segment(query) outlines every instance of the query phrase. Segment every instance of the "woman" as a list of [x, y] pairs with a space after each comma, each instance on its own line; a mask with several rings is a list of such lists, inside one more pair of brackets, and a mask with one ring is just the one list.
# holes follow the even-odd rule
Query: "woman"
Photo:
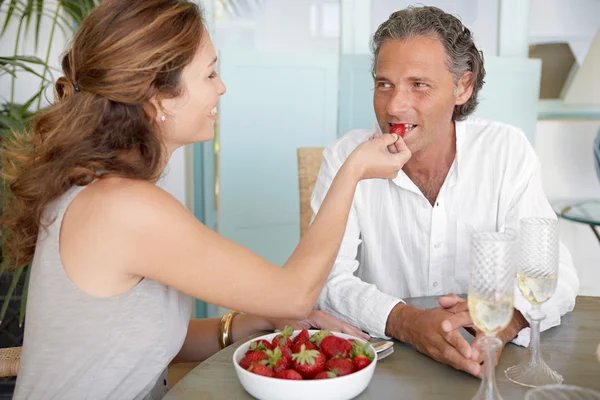
[[[310, 314], [332, 266], [344, 229], [356, 186], [362, 178], [393, 178], [411, 155], [404, 143], [392, 134], [360, 144], [339, 171], [318, 216], [283, 268], [279, 268], [205, 227], [175, 199], [154, 185], [173, 151], [184, 144], [212, 140], [218, 98], [226, 89], [214, 70], [216, 56], [196, 5], [184, 0], [104, 1], [83, 22], [62, 62], [64, 76], [56, 82], [57, 102], [36, 119], [31, 135], [20, 138], [4, 155], [6, 171], [13, 197], [5, 209], [6, 255], [13, 267], [32, 263], [23, 353], [14, 398], [107, 399], [135, 399], [160, 398], [164, 394], [163, 371], [173, 359], [184, 361], [200, 360], [219, 350], [219, 320], [190, 321], [191, 297], [246, 313], [233, 318], [231, 313], [223, 320], [221, 339], [224, 345], [259, 330], [273, 328], [275, 318], [307, 319], [297, 325], [334, 325], [355, 334], [355, 330], [323, 314]], [[386, 147], [394, 144], [398, 154], [391, 154]]]

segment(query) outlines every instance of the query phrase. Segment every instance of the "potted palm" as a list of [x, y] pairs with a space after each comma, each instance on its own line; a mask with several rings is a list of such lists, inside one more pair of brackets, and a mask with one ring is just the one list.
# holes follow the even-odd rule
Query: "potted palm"
[[[14, 51], [10, 54], [0, 54], [0, 77], [7, 76], [10, 82], [10, 92], [0, 96], [0, 139], [4, 146], [16, 132], [21, 132], [27, 128], [33, 116], [44, 107], [43, 100], [48, 88], [54, 80], [56, 69], [51, 67], [50, 59], [52, 43], [59, 36], [58, 32], [62, 31], [64, 37], [70, 38], [79, 24], [101, 0], [0, 0], [0, 38], [7, 36], [7, 32], [14, 33]], [[14, 270], [2, 259], [0, 270], [0, 347], [16, 346], [22, 343], [22, 326], [24, 322], [29, 270], [27, 266]], [[27, 100], [18, 103], [15, 98], [15, 92], [21, 81], [34, 79], [40, 83]], [[28, 40], [34, 40], [34, 54], [23, 54], [24, 43]], [[47, 48], [40, 49], [39, 44], [41, 35], [48, 35]], [[10, 192], [3, 179], [1, 198], [6, 199]], [[8, 329], [9, 333], [5, 336], [2, 331]], [[8, 234], [3, 230], [2, 235]]]

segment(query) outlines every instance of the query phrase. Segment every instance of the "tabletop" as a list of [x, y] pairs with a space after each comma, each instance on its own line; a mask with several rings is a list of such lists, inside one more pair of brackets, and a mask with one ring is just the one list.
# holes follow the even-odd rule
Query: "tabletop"
[[[393, 354], [377, 363], [374, 375], [368, 387], [357, 399], [470, 399], [478, 391], [480, 380], [465, 373], [439, 363], [415, 350], [412, 346], [396, 341]], [[574, 311], [564, 316], [561, 325], [542, 333], [541, 338], [542, 353], [548, 365], [564, 377], [564, 383], [600, 390], [600, 364], [596, 358], [596, 349], [600, 340], [600, 297], [578, 296]], [[253, 399], [238, 382], [232, 360], [233, 352], [249, 337], [226, 348], [200, 364], [173, 387], [164, 400], [220, 399], [237, 400]], [[523, 399], [529, 388], [512, 383], [504, 375], [505, 370], [528, 356], [527, 349], [509, 343], [503, 352], [496, 371], [497, 384], [501, 395], [506, 399]], [[437, 297], [409, 298], [408, 303], [421, 308], [429, 308], [437, 306]], [[255, 337], [269, 332], [262, 332], [251, 337]]]

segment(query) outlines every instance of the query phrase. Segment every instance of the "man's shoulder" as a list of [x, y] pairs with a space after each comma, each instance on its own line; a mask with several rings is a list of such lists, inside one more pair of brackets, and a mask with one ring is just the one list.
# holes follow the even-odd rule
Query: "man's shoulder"
[[511, 157], [523, 157], [528, 158], [535, 155], [532, 145], [522, 129], [517, 127], [503, 122], [476, 117], [470, 117], [462, 121], [464, 138], [463, 143], [475, 150], [485, 152], [488, 156], [496, 152], [507, 155], [507, 151]]
[[464, 125], [464, 132], [469, 136], [479, 136], [484, 139], [491, 140], [496, 139], [500, 137], [525, 144], [529, 142], [523, 130], [513, 125], [498, 121], [472, 116], [460, 122]]
[[373, 129], [356, 129], [348, 132], [336, 140], [325, 147], [324, 155], [328, 158], [332, 158], [342, 163], [358, 145], [368, 140], [373, 133]]

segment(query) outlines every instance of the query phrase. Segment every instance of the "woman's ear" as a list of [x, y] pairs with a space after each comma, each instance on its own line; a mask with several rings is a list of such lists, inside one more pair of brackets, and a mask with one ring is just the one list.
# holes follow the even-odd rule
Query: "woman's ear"
[[143, 108], [146, 115], [149, 120], [153, 120], [157, 123], [166, 121], [166, 112], [162, 107], [159, 100], [158, 100], [153, 96], [148, 103], [144, 104]]

